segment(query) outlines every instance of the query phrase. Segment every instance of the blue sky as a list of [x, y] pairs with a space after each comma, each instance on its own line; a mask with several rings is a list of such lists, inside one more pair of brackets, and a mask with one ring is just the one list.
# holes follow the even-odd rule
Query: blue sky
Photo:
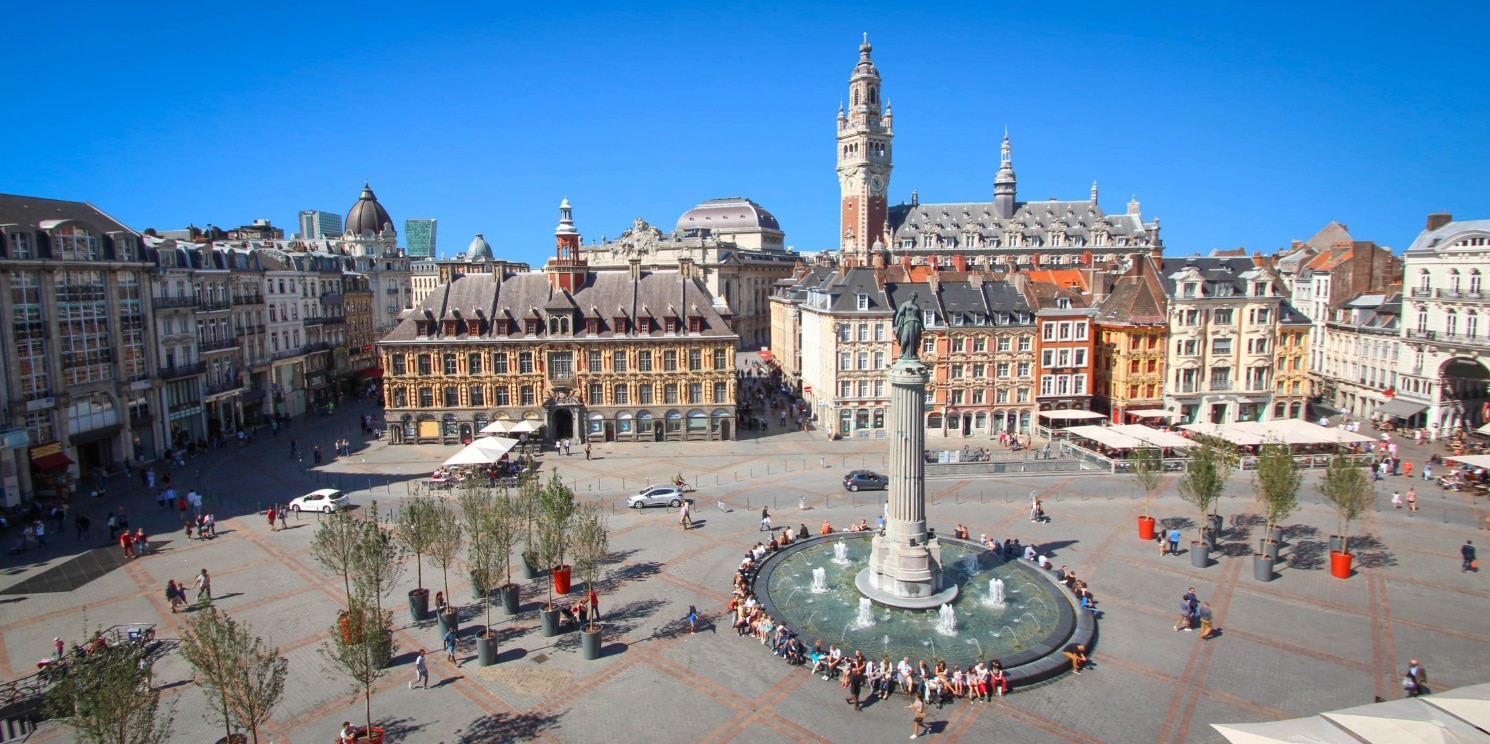
[[393, 218], [438, 217], [441, 254], [460, 250], [480, 231], [501, 256], [538, 263], [551, 254], [559, 199], [569, 197], [585, 241], [621, 232], [638, 216], [669, 230], [688, 207], [713, 196], [748, 195], [775, 213], [798, 250], [831, 248], [838, 232], [838, 187], [834, 173], [834, 120], [863, 32], [868, 32], [897, 128], [891, 202], [907, 200], [913, 186], [927, 202], [990, 199], [999, 138], [1010, 127], [1021, 200], [1084, 198], [1096, 179], [1104, 209], [1117, 212], [1136, 193], [1146, 217], [1159, 216], [1171, 254], [1240, 246], [1269, 252], [1338, 219], [1357, 237], [1404, 249], [1433, 210], [1465, 218], [1490, 216], [1490, 96], [1486, 96], [1490, 4], [1451, 3], [1417, 10], [1389, 3], [1198, 4], [751, 4], [423, 3], [365, 2], [341, 4], [31, 3], [8, 9], [10, 27], [0, 77], [16, 97], [0, 122], [1, 192], [90, 201], [133, 227], [231, 226], [266, 217], [293, 232], [297, 209], [347, 211], [367, 178]]

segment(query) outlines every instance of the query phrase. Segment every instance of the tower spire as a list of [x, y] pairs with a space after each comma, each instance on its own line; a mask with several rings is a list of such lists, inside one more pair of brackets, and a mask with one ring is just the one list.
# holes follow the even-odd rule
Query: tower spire
[[994, 211], [997, 216], [1003, 219], [1008, 219], [1013, 216], [1016, 200], [1016, 178], [1012, 166], [1012, 150], [1007, 125], [1006, 126], [1000, 150], [1000, 166], [994, 180]]

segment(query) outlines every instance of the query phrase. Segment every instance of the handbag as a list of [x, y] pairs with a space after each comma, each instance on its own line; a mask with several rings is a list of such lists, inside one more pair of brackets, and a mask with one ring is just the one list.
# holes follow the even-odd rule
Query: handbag
[[1471, 560], [1470, 565], [1471, 570], [1477, 571], [1479, 567], [1477, 560]]

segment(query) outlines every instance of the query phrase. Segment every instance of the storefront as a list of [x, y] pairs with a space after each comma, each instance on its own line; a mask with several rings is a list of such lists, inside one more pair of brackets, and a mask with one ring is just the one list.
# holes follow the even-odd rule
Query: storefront
[[65, 499], [70, 496], [75, 481], [69, 470], [75, 462], [64, 452], [60, 441], [54, 441], [30, 447], [29, 452], [33, 498], [40, 500], [54, 498]]

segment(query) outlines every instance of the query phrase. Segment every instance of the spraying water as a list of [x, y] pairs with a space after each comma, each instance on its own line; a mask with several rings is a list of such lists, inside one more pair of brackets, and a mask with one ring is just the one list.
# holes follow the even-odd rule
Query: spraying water
[[822, 594], [827, 593], [828, 589], [826, 579], [826, 570], [821, 567], [812, 569], [812, 582], [810, 587], [810, 591], [815, 594]]
[[970, 576], [978, 572], [978, 556], [973, 553], [965, 553], [962, 558], [962, 566], [964, 573]]
[[833, 546], [833, 556], [832, 560], [835, 564], [842, 565], [848, 565], [849, 561], [847, 557], [847, 543], [843, 541], [838, 541]]
[[858, 610], [856, 619], [852, 625], [857, 629], [864, 629], [873, 626], [875, 622], [873, 615], [873, 604], [871, 600], [867, 598], [860, 598], [858, 601]]
[[1006, 606], [1005, 589], [1003, 580], [998, 578], [992, 578], [989, 583], [989, 593], [984, 602], [985, 606], [996, 608], [1002, 608]]
[[950, 604], [943, 604], [938, 611], [938, 618], [936, 622], [935, 628], [938, 633], [942, 635], [952, 637], [957, 635], [956, 624], [956, 616], [955, 611]]

